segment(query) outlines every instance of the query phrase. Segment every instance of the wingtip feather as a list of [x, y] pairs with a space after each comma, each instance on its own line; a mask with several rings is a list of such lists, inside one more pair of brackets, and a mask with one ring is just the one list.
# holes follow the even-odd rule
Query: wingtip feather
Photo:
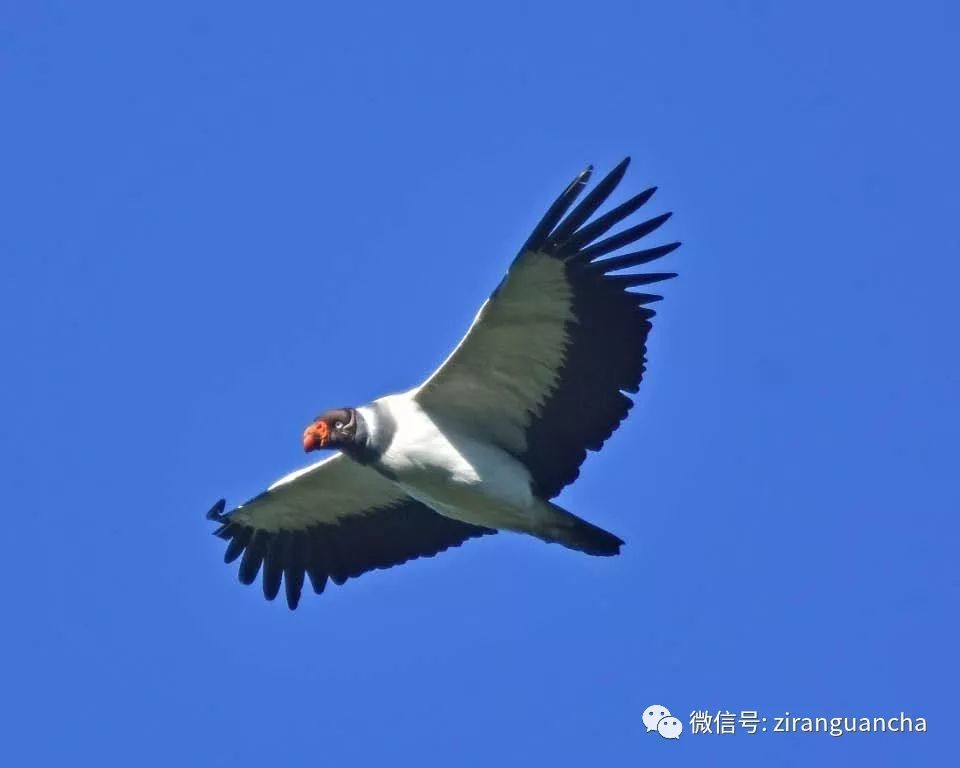
[[206, 514], [206, 519], [212, 521], [220, 521], [223, 515], [226, 503], [224, 499], [221, 498], [210, 508]]

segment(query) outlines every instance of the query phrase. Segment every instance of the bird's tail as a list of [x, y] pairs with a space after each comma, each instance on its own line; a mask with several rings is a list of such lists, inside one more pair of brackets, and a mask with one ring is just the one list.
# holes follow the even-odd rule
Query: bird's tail
[[567, 511], [552, 503], [543, 501], [541, 505], [542, 515], [534, 535], [546, 541], [559, 543], [568, 548], [596, 556], [617, 556], [624, 541], [615, 535]]

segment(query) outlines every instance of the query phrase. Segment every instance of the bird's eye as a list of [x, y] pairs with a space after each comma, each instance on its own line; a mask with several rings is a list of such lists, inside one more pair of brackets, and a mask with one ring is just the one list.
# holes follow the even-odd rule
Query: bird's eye
[[335, 422], [335, 428], [339, 430], [340, 429], [342, 429], [344, 425], [343, 422], [339, 420]]

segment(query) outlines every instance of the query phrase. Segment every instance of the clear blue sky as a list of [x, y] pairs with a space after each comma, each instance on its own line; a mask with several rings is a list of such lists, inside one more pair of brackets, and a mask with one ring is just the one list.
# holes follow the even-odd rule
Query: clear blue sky
[[[62, 3], [0, 2], [0, 325], [3, 365], [0, 453], [5, 499], [0, 761], [5, 765], [688, 765], [922, 765], [956, 747], [958, 384], [958, 11], [948, 3], [614, 3], [404, 4]], [[561, 503], [628, 540], [622, 557], [598, 560], [509, 534], [346, 584], [291, 611], [238, 584], [203, 513], [220, 495], [238, 503], [304, 460], [299, 433], [317, 411], [415, 385], [454, 344], [547, 204], [585, 163], [606, 169], [628, 153], [635, 159], [621, 195], [659, 184], [651, 211], [676, 211], [662, 237], [685, 241], [663, 266], [680, 272], [660, 307], [637, 409]], [[929, 718], [929, 734], [692, 736], [687, 719], [693, 709], [832, 715], [910, 714]], [[678, 743], [642, 732], [641, 711], [652, 702], [667, 705], [687, 726]]]

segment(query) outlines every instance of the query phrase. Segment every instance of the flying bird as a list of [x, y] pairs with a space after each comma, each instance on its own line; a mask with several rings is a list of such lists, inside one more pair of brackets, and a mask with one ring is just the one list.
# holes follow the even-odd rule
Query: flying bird
[[598, 451], [628, 414], [645, 369], [645, 344], [655, 312], [647, 306], [663, 297], [630, 289], [677, 276], [673, 273], [623, 273], [673, 252], [680, 242], [615, 253], [657, 230], [671, 216], [668, 212], [608, 234], [648, 202], [657, 188], [649, 188], [593, 218], [620, 182], [630, 161], [627, 157], [575, 204], [591, 178], [592, 166], [581, 172], [552, 204], [519, 251], [501, 282], [480, 308], [467, 333], [435, 372], [416, 388], [362, 405], [330, 409], [311, 422], [302, 435], [304, 451], [331, 450], [335, 454], [283, 477], [253, 499], [225, 514], [225, 500], [218, 501], [206, 516], [219, 524], [214, 534], [227, 542], [225, 562], [240, 558], [239, 581], [251, 585], [261, 571], [264, 596], [272, 601], [283, 583], [288, 607], [296, 608], [307, 577], [315, 593], [372, 570], [428, 556], [502, 530], [523, 533], [594, 556], [618, 555], [623, 540], [550, 501], [577, 478], [588, 451]]

